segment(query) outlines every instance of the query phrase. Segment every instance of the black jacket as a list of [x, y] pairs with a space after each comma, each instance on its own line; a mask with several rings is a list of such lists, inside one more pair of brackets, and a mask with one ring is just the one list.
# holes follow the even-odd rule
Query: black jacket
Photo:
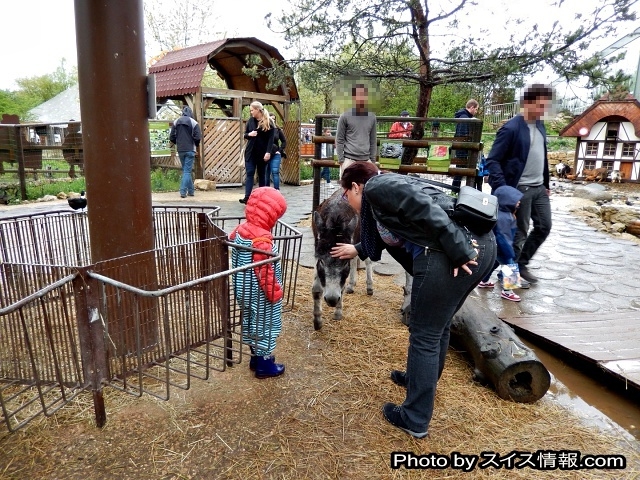
[[185, 106], [181, 117], [174, 122], [170, 131], [170, 141], [175, 144], [178, 152], [182, 152], [195, 151], [199, 145], [202, 138], [201, 130], [198, 124], [193, 118], [192, 108]]
[[[476, 257], [476, 252], [472, 245], [470, 233], [451, 219], [445, 210], [453, 208], [454, 198], [423, 182], [418, 178], [397, 174], [383, 174], [369, 179], [365, 185], [364, 195], [375, 220], [390, 230], [406, 240], [423, 247], [444, 251], [456, 268]], [[361, 244], [356, 247], [361, 258], [378, 256], [376, 250], [386, 248], [380, 242], [370, 243], [368, 248], [375, 251], [367, 252], [363, 246], [366, 242], [361, 240]], [[364, 231], [365, 227], [363, 222], [361, 235], [370, 234]]]
[[286, 158], [285, 148], [287, 144], [285, 136], [283, 132], [280, 128], [276, 126], [275, 128], [273, 145], [271, 153], [272, 153], [272, 157], [277, 153], [281, 154], [282, 158]]
[[[272, 152], [276, 128], [272, 122], [271, 127], [267, 132], [259, 128], [258, 127], [258, 121], [252, 117], [247, 120], [244, 136], [247, 141], [245, 149], [245, 161], [252, 161], [256, 162], [260, 161], [264, 161], [264, 155], [268, 152]], [[257, 129], [258, 135], [254, 137], [249, 137], [248, 133]]]

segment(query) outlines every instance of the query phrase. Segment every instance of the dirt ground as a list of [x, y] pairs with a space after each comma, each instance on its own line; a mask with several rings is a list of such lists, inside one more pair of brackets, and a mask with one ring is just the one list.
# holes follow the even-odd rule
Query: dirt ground
[[[101, 430], [94, 425], [90, 393], [85, 395], [50, 418], [39, 418], [14, 434], [0, 433], [0, 479], [123, 479], [305, 479], [422, 478], [636, 478], [640, 473], [640, 444], [619, 434], [605, 433], [583, 423], [577, 414], [562, 408], [546, 398], [529, 405], [501, 400], [492, 390], [472, 382], [472, 368], [461, 353], [451, 350], [436, 400], [435, 412], [427, 440], [416, 440], [384, 422], [380, 409], [385, 401], [402, 402], [404, 392], [387, 378], [391, 369], [403, 368], [407, 345], [407, 329], [398, 321], [402, 287], [390, 277], [375, 276], [375, 294], [369, 298], [364, 292], [363, 271], [355, 294], [345, 301], [344, 321], [332, 321], [330, 309], [324, 308], [325, 326], [319, 333], [312, 329], [311, 269], [299, 269], [298, 295], [294, 309], [284, 315], [284, 329], [276, 350], [277, 359], [286, 364], [287, 372], [278, 379], [256, 380], [250, 372], [246, 361], [222, 373], [214, 372], [207, 381], [194, 380], [189, 391], [174, 390], [169, 401], [164, 402], [147, 395], [137, 398], [105, 388], [108, 422]], [[452, 469], [419, 471], [390, 468], [390, 452], [405, 451], [418, 455], [459, 453], [478, 455], [486, 451], [505, 455], [514, 450], [530, 452], [541, 450], [570, 450], [593, 454], [625, 454], [628, 468], [621, 471], [556, 470], [552, 473], [525, 468], [520, 470], [477, 469], [467, 474]]]
[[[213, 372], [207, 381], [193, 380], [190, 390], [174, 390], [168, 402], [146, 395], [136, 398], [106, 387], [107, 424], [102, 430], [95, 426], [90, 392], [79, 398], [50, 418], [37, 418], [25, 428], [11, 435], [0, 429], [0, 479], [351, 479], [426, 478], [576, 478], [638, 478], [640, 474], [640, 444], [620, 433], [603, 432], [582, 422], [578, 413], [564, 409], [546, 397], [533, 404], [519, 404], [502, 400], [491, 390], [472, 381], [472, 368], [462, 353], [450, 350], [445, 371], [438, 387], [434, 416], [427, 439], [418, 441], [385, 423], [380, 410], [384, 401], [403, 402], [403, 391], [387, 378], [391, 369], [403, 368], [408, 340], [407, 329], [398, 321], [402, 287], [391, 277], [375, 276], [375, 295], [366, 297], [362, 271], [356, 293], [345, 300], [344, 321], [332, 321], [330, 308], [324, 308], [325, 327], [319, 332], [313, 331], [311, 291], [312, 271], [300, 267], [295, 305], [283, 318], [284, 328], [275, 353], [288, 369], [280, 379], [255, 380], [248, 368], [248, 360], [223, 372]], [[416, 455], [459, 453], [479, 456], [483, 452], [496, 452], [503, 456], [513, 451], [532, 452], [541, 451], [579, 451], [583, 454], [622, 454], [628, 463], [625, 470], [555, 470], [476, 468], [467, 474], [457, 470], [391, 470], [390, 452], [411, 452]], [[614, 188], [629, 194], [640, 194], [640, 185], [622, 184]]]

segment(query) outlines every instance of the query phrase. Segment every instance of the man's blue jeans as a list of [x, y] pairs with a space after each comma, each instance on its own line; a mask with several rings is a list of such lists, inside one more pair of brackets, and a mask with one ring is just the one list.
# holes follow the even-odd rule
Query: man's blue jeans
[[443, 371], [450, 337], [450, 328], [453, 315], [458, 311], [469, 294], [486, 274], [492, 270], [496, 256], [495, 236], [491, 232], [481, 237], [475, 237], [479, 244], [477, 262], [478, 266], [471, 266], [472, 276], [459, 269], [457, 277], [453, 277], [453, 268], [445, 253], [431, 249], [415, 258], [413, 264], [414, 277], [411, 298], [411, 317], [409, 327], [410, 334], [406, 373], [406, 398], [401, 407], [401, 415], [408, 428], [417, 432], [427, 431], [432, 416], [437, 383]]
[[331, 173], [330, 168], [328, 167], [323, 167], [321, 170], [321, 171], [320, 175], [322, 179], [325, 179], [326, 183], [330, 183], [331, 181], [331, 177], [330, 179]]
[[194, 185], [192, 177], [192, 172], [195, 156], [195, 151], [187, 151], [185, 152], [178, 152], [179, 157], [182, 167], [182, 176], [180, 188], [180, 195], [183, 197], [187, 195], [194, 196]]

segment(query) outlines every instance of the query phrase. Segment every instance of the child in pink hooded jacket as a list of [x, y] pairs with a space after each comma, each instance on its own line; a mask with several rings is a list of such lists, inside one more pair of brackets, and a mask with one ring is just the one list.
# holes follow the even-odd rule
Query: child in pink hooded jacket
[[[285, 366], [276, 363], [272, 354], [282, 327], [281, 319], [283, 295], [281, 265], [279, 260], [234, 273], [233, 283], [236, 299], [242, 310], [242, 325], [243, 343], [250, 345], [252, 355], [250, 366], [258, 379], [278, 376], [284, 373]], [[238, 268], [278, 256], [278, 250], [271, 231], [287, 208], [286, 201], [279, 191], [270, 187], [261, 187], [254, 190], [248, 200], [245, 211], [246, 221], [242, 223], [230, 234], [229, 239], [236, 245], [248, 248], [232, 248], [232, 268]], [[257, 253], [249, 248], [262, 251]]]

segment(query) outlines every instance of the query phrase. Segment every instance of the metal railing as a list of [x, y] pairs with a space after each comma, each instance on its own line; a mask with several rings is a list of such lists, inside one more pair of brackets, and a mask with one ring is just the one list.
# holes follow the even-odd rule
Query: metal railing
[[106, 413], [102, 391], [107, 386], [138, 396], [146, 393], [167, 400], [173, 389], [189, 389], [193, 378], [207, 379], [212, 371], [220, 371], [242, 359], [242, 345], [260, 340], [242, 336], [243, 310], [235, 297], [232, 282], [235, 275], [268, 263], [281, 262], [285, 307], [292, 308], [302, 234], [280, 222], [273, 231], [281, 253], [278, 257], [264, 251], [268, 259], [235, 269], [229, 268], [228, 230], [243, 219], [218, 217], [218, 207], [153, 207], [155, 250], [91, 264], [86, 213], [53, 212], [48, 214], [28, 215], [0, 221], [0, 419], [10, 432], [17, 430], [39, 415], [51, 415], [83, 392], [91, 390], [97, 426], [105, 425]]
[[[440, 180], [447, 177], [466, 177], [466, 183], [471, 185], [476, 175], [476, 168], [483, 146], [481, 141], [483, 121], [473, 118], [382, 117], [376, 117], [378, 163], [381, 168], [402, 173], [422, 174], [436, 177]], [[336, 154], [333, 159], [322, 158], [322, 144], [335, 144], [335, 136], [322, 135], [326, 128], [333, 129], [337, 123], [339, 116], [327, 114], [316, 115], [315, 134], [311, 140], [315, 145], [314, 158], [311, 163], [313, 170], [313, 191], [312, 210], [316, 209], [322, 198], [332, 193], [321, 189], [321, 168], [340, 168]], [[408, 122], [412, 123], [410, 136], [402, 138], [388, 138], [394, 122]], [[396, 150], [393, 159], [384, 157], [387, 151]], [[414, 155], [405, 155], [405, 150], [412, 150]], [[388, 148], [388, 144], [398, 148]]]

